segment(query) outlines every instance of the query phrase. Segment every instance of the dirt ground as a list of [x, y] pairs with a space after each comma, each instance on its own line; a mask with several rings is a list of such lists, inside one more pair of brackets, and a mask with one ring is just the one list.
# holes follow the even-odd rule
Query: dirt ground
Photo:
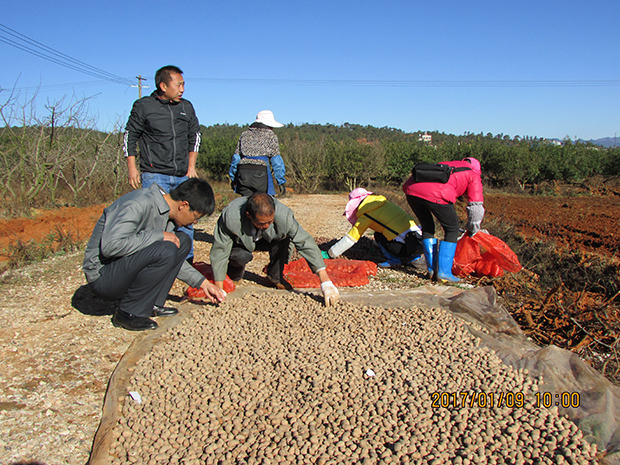
[[[0, 357], [4, 365], [0, 375], [0, 464], [27, 462], [50, 464], [83, 464], [87, 462], [95, 433], [101, 417], [101, 409], [107, 383], [117, 363], [137, 335], [111, 326], [112, 306], [91, 296], [81, 270], [82, 253], [63, 256], [5, 274], [0, 282], [0, 309], [4, 320], [0, 330]], [[617, 257], [620, 241], [617, 229], [620, 217], [620, 197], [613, 195], [604, 197], [526, 197], [488, 194], [486, 198], [487, 217], [509, 222], [524, 234], [556, 240], [560, 244]], [[103, 208], [98, 206], [85, 209], [67, 208], [52, 212], [39, 212], [34, 219], [0, 221], [0, 251], [7, 250], [10, 242], [42, 241], [50, 234], [58, 234], [59, 228], [80, 240], [88, 237]], [[298, 220], [313, 237], [332, 239], [341, 237], [350, 227], [342, 215], [347, 196], [343, 195], [292, 195], [282, 200], [293, 209]], [[196, 259], [207, 261], [216, 215], [201, 221], [196, 229]], [[379, 273], [392, 273], [386, 281], [415, 287], [423, 281], [422, 275], [406, 270], [386, 271], [381, 269]], [[262, 284], [262, 270], [267, 258], [259, 254], [248, 268], [248, 277], [240, 285]], [[170, 303], [178, 305], [182, 299], [184, 287], [178, 281], [171, 292]]]
[[487, 211], [487, 219], [496, 219], [510, 223], [524, 235], [530, 237], [534, 236], [555, 241], [558, 245], [589, 252], [593, 252], [616, 258], [620, 257], [620, 195], [604, 196], [547, 197], [499, 195], [490, 195], [486, 194], [484, 207]]

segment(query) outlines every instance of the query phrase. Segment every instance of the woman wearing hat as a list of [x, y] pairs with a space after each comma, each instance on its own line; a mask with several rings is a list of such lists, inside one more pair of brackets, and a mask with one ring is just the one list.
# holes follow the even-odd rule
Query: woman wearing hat
[[[235, 192], [247, 197], [255, 192], [267, 193], [271, 195], [276, 195], [273, 179], [275, 176], [281, 195], [286, 192], [285, 166], [279, 151], [279, 141], [272, 129], [284, 126], [275, 120], [273, 113], [267, 109], [259, 112], [255, 120], [250, 126], [248, 130], [244, 131], [238, 141], [229, 170], [229, 176], [231, 180], [231, 186]], [[273, 169], [273, 178], [271, 174]]]
[[[454, 205], [457, 198], [465, 194], [468, 198], [467, 213], [468, 218], [466, 228], [472, 236], [479, 231], [484, 214], [483, 199], [483, 190], [480, 163], [477, 159], [469, 157], [460, 161], [442, 162], [439, 164], [468, 169], [453, 172], [446, 183], [434, 182], [415, 182], [411, 176], [405, 183], [402, 188], [407, 196], [407, 200], [412, 210], [420, 222], [422, 229], [422, 241], [424, 248], [424, 253], [430, 277], [435, 277], [439, 280], [455, 282], [461, 281], [451, 273], [459, 232], [459, 221]], [[433, 216], [437, 219], [444, 230], [444, 240], [439, 243], [435, 237], [435, 226]]]
[[342, 254], [356, 243], [368, 228], [375, 231], [374, 238], [387, 260], [378, 266], [387, 267], [401, 265], [405, 261], [410, 261], [422, 252], [422, 247], [420, 242], [421, 232], [414, 219], [396, 205], [388, 201], [384, 196], [375, 194], [362, 188], [357, 188], [350, 192], [344, 214], [353, 227], [343, 238], [331, 247], [327, 253], [331, 259]]

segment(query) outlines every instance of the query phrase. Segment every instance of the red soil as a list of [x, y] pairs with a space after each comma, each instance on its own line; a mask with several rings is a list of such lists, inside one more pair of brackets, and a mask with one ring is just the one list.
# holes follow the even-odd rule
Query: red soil
[[52, 234], [58, 236], [59, 234], [70, 235], [75, 242], [80, 242], [89, 238], [96, 222], [101, 215], [105, 206], [100, 205], [84, 208], [68, 207], [47, 211], [37, 211], [33, 218], [20, 218], [8, 220], [0, 220], [0, 262], [8, 260], [8, 251], [10, 243], [15, 244], [19, 241], [27, 243], [31, 240], [38, 243], [45, 241]]
[[545, 197], [501, 195], [485, 195], [486, 220], [495, 219], [508, 222], [526, 237], [538, 237], [555, 241], [558, 245], [618, 258], [620, 254], [620, 195], [604, 196]]

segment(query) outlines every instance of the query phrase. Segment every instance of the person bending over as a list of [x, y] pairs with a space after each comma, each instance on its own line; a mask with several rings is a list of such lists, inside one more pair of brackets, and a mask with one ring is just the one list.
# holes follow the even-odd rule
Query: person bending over
[[227, 274], [234, 281], [238, 281], [243, 277], [246, 264], [253, 260], [253, 251], [268, 251], [270, 260], [267, 266], [267, 279], [275, 288], [284, 289], [283, 269], [289, 258], [289, 246], [291, 242], [308, 263], [313, 272], [317, 274], [321, 282], [321, 287], [326, 307], [335, 304], [339, 299], [338, 291], [329, 278], [321, 252], [313, 239], [301, 226], [294, 217], [292, 210], [266, 193], [255, 193], [248, 197], [240, 197], [232, 201], [223, 211], [217, 222], [214, 233], [214, 241], [210, 254], [210, 258], [215, 284], [223, 289], [223, 283]]
[[347, 234], [329, 249], [327, 253], [330, 258], [335, 258], [341, 255], [356, 243], [368, 228], [374, 231], [374, 239], [387, 260], [377, 265], [381, 267], [390, 267], [413, 261], [419, 258], [422, 252], [421, 231], [414, 219], [397, 205], [388, 201], [384, 196], [375, 194], [363, 188], [356, 188], [350, 192], [344, 214], [353, 227]]
[[[412, 210], [417, 217], [422, 227], [422, 241], [424, 248], [424, 253], [430, 277], [443, 281], [457, 282], [461, 281], [451, 273], [459, 232], [459, 221], [454, 205], [457, 198], [465, 194], [468, 200], [466, 229], [472, 235], [476, 234], [480, 229], [484, 213], [480, 162], [471, 156], [460, 161], [442, 162], [439, 163], [463, 170], [453, 172], [446, 183], [434, 182], [414, 182], [413, 177], [409, 178], [402, 187], [407, 196], [407, 200]], [[438, 220], [444, 231], [444, 240], [439, 243], [435, 237], [435, 226], [433, 216]]]

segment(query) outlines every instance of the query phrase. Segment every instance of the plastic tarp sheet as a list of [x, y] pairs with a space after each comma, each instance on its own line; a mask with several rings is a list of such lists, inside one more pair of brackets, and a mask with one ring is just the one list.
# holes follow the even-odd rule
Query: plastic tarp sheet
[[[340, 289], [341, 299], [354, 304], [392, 308], [401, 307], [441, 308], [465, 320], [471, 333], [480, 338], [483, 344], [495, 351], [505, 364], [518, 368], [528, 368], [530, 376], [539, 379], [540, 390], [553, 393], [580, 392], [580, 408], [559, 409], [561, 414], [565, 414], [579, 426], [587, 440], [598, 445], [599, 450], [606, 450], [607, 454], [601, 463], [611, 465], [620, 465], [620, 388], [614, 385], [573, 353], [554, 346], [539, 347], [528, 339], [511, 316], [500, 303], [492, 286], [465, 290], [451, 286], [441, 286], [433, 285], [409, 290], [387, 291], [367, 291], [355, 289]], [[94, 439], [89, 465], [100, 465], [109, 463], [108, 451], [111, 443], [111, 430], [119, 418], [118, 399], [128, 395], [127, 388], [134, 364], [164, 336], [167, 329], [181, 322], [182, 318], [191, 317], [191, 311], [182, 311], [178, 315], [165, 319], [165, 324], [155, 331], [139, 335], [120, 361], [110, 380], [104, 403], [103, 417]], [[243, 298], [246, 294], [254, 292], [288, 292], [248, 286], [229, 294], [227, 298]], [[316, 290], [306, 290], [302, 293], [320, 293]], [[473, 326], [485, 328], [487, 332], [481, 331]]]
[[467, 291], [449, 299], [448, 309], [456, 315], [468, 321], [482, 326], [488, 330], [488, 334], [470, 327], [471, 333], [480, 338], [485, 345], [494, 350], [505, 363], [516, 368], [527, 368], [530, 376], [542, 380], [539, 384], [542, 391], [552, 393], [553, 399], [563, 393], [579, 393], [580, 403], [579, 408], [566, 408], [558, 407], [560, 414], [565, 414], [579, 426], [587, 441], [598, 444], [599, 450], [607, 450], [607, 455], [602, 463], [620, 464], [620, 429], [618, 423], [620, 416], [620, 388], [614, 385], [575, 354], [569, 351], [553, 346], [540, 347], [529, 340], [509, 314], [498, 301], [494, 288], [490, 286]]

